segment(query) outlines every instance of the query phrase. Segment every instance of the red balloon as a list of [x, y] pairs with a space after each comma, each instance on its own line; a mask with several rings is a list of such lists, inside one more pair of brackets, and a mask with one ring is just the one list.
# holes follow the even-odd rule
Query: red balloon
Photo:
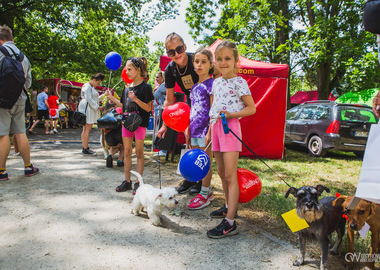
[[237, 175], [239, 186], [239, 191], [240, 193], [239, 198], [239, 202], [242, 203], [246, 203], [257, 197], [260, 193], [262, 189], [262, 184], [258, 176], [254, 173], [246, 169], [238, 168], [237, 171]]
[[49, 113], [50, 115], [50, 116], [54, 117], [56, 114], [56, 109], [50, 109]]
[[186, 103], [182, 102], [178, 102], [165, 108], [162, 114], [163, 121], [164, 121], [166, 125], [176, 131], [181, 132], [185, 131], [188, 126], [189, 126], [190, 122], [190, 108]]
[[122, 71], [121, 76], [124, 82], [128, 84], [132, 83], [133, 81], [133, 80], [129, 78], [126, 72], [126, 67], [124, 67], [124, 69]]
[[116, 110], [116, 111], [118, 114], [122, 114], [122, 108], [121, 107], [117, 107]]

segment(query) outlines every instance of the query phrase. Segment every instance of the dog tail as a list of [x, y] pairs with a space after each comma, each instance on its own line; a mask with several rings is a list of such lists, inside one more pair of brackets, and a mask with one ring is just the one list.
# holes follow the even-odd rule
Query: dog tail
[[137, 177], [137, 178], [141, 185], [142, 183], [143, 185], [143, 178], [142, 177], [138, 172], [134, 171], [131, 170], [130, 173]]

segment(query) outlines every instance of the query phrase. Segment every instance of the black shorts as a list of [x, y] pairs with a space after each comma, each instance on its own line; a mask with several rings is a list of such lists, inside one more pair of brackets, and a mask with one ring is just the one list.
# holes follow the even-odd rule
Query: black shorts
[[116, 146], [119, 144], [123, 144], [122, 137], [122, 130], [121, 125], [119, 128], [113, 129], [107, 133], [106, 132], [105, 139], [106, 143], [110, 146]]
[[45, 118], [45, 120], [49, 120], [49, 111], [47, 110], [38, 110], [37, 112], [38, 120], [42, 120], [42, 118]]

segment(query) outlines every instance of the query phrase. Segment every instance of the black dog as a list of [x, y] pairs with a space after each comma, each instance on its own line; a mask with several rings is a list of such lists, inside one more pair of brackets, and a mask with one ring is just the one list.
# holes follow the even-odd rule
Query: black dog
[[336, 230], [338, 237], [334, 247], [329, 251], [335, 255], [338, 253], [338, 249], [342, 241], [342, 238], [345, 232], [345, 226], [346, 220], [342, 217], [343, 213], [343, 208], [338, 206], [333, 207], [332, 203], [337, 197], [328, 197], [322, 198], [319, 202], [318, 198], [323, 191], [330, 192], [328, 188], [322, 185], [317, 185], [316, 187], [306, 186], [298, 189], [291, 187], [286, 193], [285, 198], [289, 197], [289, 193], [293, 194], [297, 199], [296, 206], [297, 215], [302, 219], [305, 219], [309, 226], [309, 227], [298, 232], [300, 247], [300, 257], [292, 263], [296, 266], [304, 264], [306, 239], [314, 239], [320, 242], [322, 251], [320, 269], [327, 269], [327, 264], [328, 250], [331, 233]]

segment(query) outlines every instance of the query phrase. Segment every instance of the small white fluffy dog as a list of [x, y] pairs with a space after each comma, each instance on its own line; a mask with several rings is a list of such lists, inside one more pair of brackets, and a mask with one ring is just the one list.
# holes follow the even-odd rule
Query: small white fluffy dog
[[130, 172], [137, 177], [140, 183], [140, 185], [134, 197], [133, 202], [133, 211], [134, 215], [138, 216], [140, 212], [144, 208], [153, 225], [158, 226], [161, 224], [160, 216], [164, 209], [166, 207], [170, 209], [174, 208], [178, 203], [175, 196], [179, 193], [172, 187], [166, 187], [162, 189], [158, 189], [148, 184], [144, 184], [142, 176], [138, 172], [132, 171]]

